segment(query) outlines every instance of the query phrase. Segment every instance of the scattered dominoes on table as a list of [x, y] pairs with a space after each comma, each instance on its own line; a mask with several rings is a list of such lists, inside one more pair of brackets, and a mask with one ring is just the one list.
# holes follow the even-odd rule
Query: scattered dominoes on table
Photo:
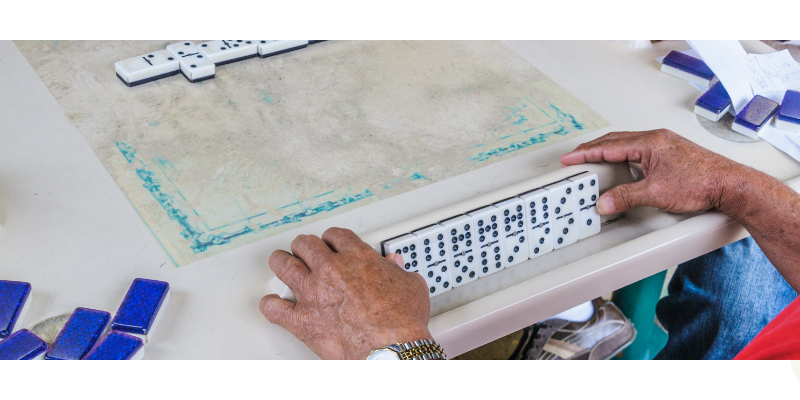
[[181, 73], [192, 83], [214, 78], [216, 74], [216, 67], [256, 57], [266, 58], [304, 48], [311, 44], [319, 43], [326, 40], [213, 40], [196, 45], [192, 42], [186, 41], [168, 45], [166, 49], [153, 52], [116, 62], [114, 67], [118, 78], [129, 87], [135, 86]]
[[167, 46], [167, 50], [179, 61], [180, 71], [190, 82], [194, 83], [213, 78], [215, 75], [215, 63], [210, 57], [206, 57], [200, 50], [199, 47], [192, 42], [187, 41], [173, 44]]
[[102, 338], [82, 359], [85, 360], [139, 360], [143, 358], [144, 354], [144, 344], [141, 339], [127, 334], [115, 331], [111, 331]]
[[[593, 173], [584, 172], [546, 186], [527, 191], [511, 198], [475, 209], [420, 228], [404, 234], [380, 241], [379, 249], [385, 255], [395, 253], [403, 257], [403, 270], [422, 275], [426, 280], [431, 297], [438, 295], [529, 259], [538, 257], [601, 232], [600, 217], [596, 210], [600, 184], [598, 176]], [[297, 301], [288, 286], [275, 277], [269, 283], [270, 292], [290, 301]]]
[[800, 92], [791, 90], [787, 90], [776, 117], [775, 126], [780, 129], [800, 133]]
[[777, 112], [779, 107], [778, 103], [762, 96], [756, 95], [736, 116], [732, 125], [732, 129], [736, 132], [751, 138], [756, 138], [759, 131], [771, 121]]
[[258, 54], [258, 41], [252, 40], [215, 40], [199, 44], [199, 51], [214, 62], [215, 66], [219, 66], [256, 57]]
[[165, 282], [138, 278], [134, 280], [111, 323], [112, 330], [126, 333], [142, 339], [145, 343], [149, 342], [169, 301], [170, 295], [169, 284]]
[[661, 71], [674, 76], [699, 85], [705, 87], [709, 87], [718, 81], [712, 70], [701, 60], [678, 51], [671, 51], [662, 61]]
[[49, 360], [80, 360], [88, 353], [98, 340], [107, 330], [110, 319], [110, 313], [103, 311], [84, 308], [77, 308], [73, 313], [49, 348], [44, 355], [44, 359]]
[[20, 329], [0, 342], [0, 360], [42, 360], [47, 349], [47, 343], [26, 329]]
[[32, 300], [31, 287], [30, 283], [11, 281], [0, 281], [0, 341], [6, 338], [20, 328], [21, 324]]
[[719, 121], [732, 107], [732, 102], [730, 97], [721, 82], [717, 82], [695, 101], [694, 113], [702, 117], [715, 122]]
[[260, 40], [258, 46], [258, 53], [261, 58], [265, 58], [301, 49], [307, 47], [310, 42], [307, 40]]
[[115, 70], [118, 78], [125, 84], [130, 87], [153, 81], [178, 74], [180, 69], [179, 63], [172, 53], [167, 50], [159, 50], [150, 53], [124, 60], [115, 63]]

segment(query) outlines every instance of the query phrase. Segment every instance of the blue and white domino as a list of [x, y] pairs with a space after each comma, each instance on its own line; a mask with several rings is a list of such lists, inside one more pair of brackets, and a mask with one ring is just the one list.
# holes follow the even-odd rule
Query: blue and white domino
[[493, 205], [499, 209], [501, 221], [499, 221], [500, 236], [505, 255], [505, 268], [516, 265], [528, 259], [529, 255], [528, 232], [525, 215], [523, 213], [524, 207], [523, 200], [517, 197], [513, 197]]
[[552, 204], [549, 191], [543, 188], [524, 193], [519, 196], [523, 201], [525, 208], [524, 214], [527, 219], [529, 251], [529, 258], [535, 258], [553, 251], [553, 237], [552, 230], [554, 218], [551, 218], [551, 212], [550, 208]]
[[568, 179], [572, 183], [576, 202], [575, 211], [577, 215], [577, 226], [573, 226], [577, 233], [577, 239], [580, 240], [599, 233], [601, 228], [601, 223], [600, 216], [596, 210], [596, 202], [599, 197], [599, 183], [597, 175], [592, 173], [587, 172]]
[[80, 360], [88, 353], [102, 335], [106, 333], [110, 319], [110, 313], [103, 311], [84, 308], [77, 308], [70, 317], [52, 344], [44, 355], [44, 360]]
[[166, 308], [170, 298], [170, 288], [167, 282], [137, 278], [132, 283], [113, 319], [111, 326], [112, 330], [126, 333], [142, 339], [145, 343], [149, 342]]
[[451, 277], [451, 270], [448, 260], [448, 252], [449, 248], [446, 237], [446, 231], [443, 226], [436, 224], [411, 232], [417, 237], [419, 245], [417, 258], [419, 262], [418, 273], [423, 276], [428, 286], [429, 292], [431, 297], [446, 292], [452, 288]]
[[757, 138], [759, 132], [764, 126], [768, 125], [778, 111], [779, 103], [759, 95], [756, 95], [736, 116], [732, 125], [732, 129], [736, 132], [751, 138]]
[[576, 206], [573, 183], [568, 180], [565, 180], [545, 187], [550, 192], [551, 204], [550, 209], [552, 212], [551, 216], [553, 223], [553, 231], [554, 249], [558, 249], [574, 243], [578, 240]]
[[259, 41], [255, 40], [215, 40], [207, 42], [201, 43], [198, 47], [201, 53], [212, 60], [216, 66], [219, 66], [248, 59], [258, 56], [258, 45]]
[[694, 109], [694, 113], [702, 117], [715, 122], [719, 121], [732, 107], [732, 100], [727, 92], [721, 82], [718, 82], [697, 99]]
[[141, 339], [127, 334], [115, 331], [111, 331], [102, 338], [81, 360], [141, 360], [144, 355], [144, 344]]
[[671, 51], [662, 61], [661, 71], [674, 76], [707, 88], [711, 86], [718, 81], [712, 70], [701, 60], [677, 51]]
[[199, 47], [192, 42], [187, 41], [168, 45], [166, 49], [179, 61], [180, 71], [190, 82], [194, 83], [213, 78], [215, 75], [215, 64], [213, 60], [200, 51]]
[[791, 90], [787, 90], [775, 120], [775, 126], [780, 129], [793, 132], [800, 133], [800, 92]]
[[450, 257], [448, 263], [451, 267], [451, 277], [453, 286], [457, 287], [478, 279], [478, 264], [477, 257], [473, 240], [473, 233], [478, 230], [474, 228], [475, 224], [472, 218], [466, 215], [461, 215], [442, 221], [439, 224], [445, 228], [446, 245], [450, 246], [448, 253]]
[[475, 236], [477, 240], [474, 245], [478, 261], [478, 277], [483, 277], [499, 271], [506, 267], [506, 253], [498, 227], [502, 224], [502, 217], [501, 210], [492, 205], [469, 212], [468, 215], [473, 219], [477, 232]]
[[118, 78], [129, 87], [135, 86], [178, 74], [180, 69], [179, 61], [169, 50], [159, 50], [139, 56], [116, 62], [115, 65], [115, 71]]
[[32, 301], [31, 287], [30, 283], [13, 281], [0, 281], [0, 340], [3, 340], [19, 329], [23, 320]]
[[289, 52], [307, 47], [310, 42], [307, 40], [260, 40], [258, 43], [258, 53], [260, 57], [265, 58]]
[[0, 360], [42, 360], [47, 349], [47, 343], [26, 329], [21, 329], [9, 336], [0, 343]]

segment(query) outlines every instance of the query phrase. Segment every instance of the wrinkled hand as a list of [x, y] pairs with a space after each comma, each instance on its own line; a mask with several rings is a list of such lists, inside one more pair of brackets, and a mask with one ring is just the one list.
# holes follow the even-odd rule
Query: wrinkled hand
[[285, 328], [301, 340], [323, 359], [365, 359], [372, 350], [391, 344], [432, 338], [427, 328], [430, 309], [429, 297], [424, 279], [420, 275], [404, 271], [401, 267], [403, 258], [393, 253], [384, 258], [348, 229], [330, 228], [320, 238], [301, 234], [291, 244], [292, 254], [279, 250], [270, 255], [269, 265], [279, 279], [289, 287], [295, 295], [297, 303], [286, 301], [274, 294], [265, 296], [260, 303], [260, 310], [268, 320]]
[[638, 182], [618, 186], [604, 193], [597, 201], [597, 211], [601, 214], [612, 214], [626, 211], [639, 206], [650, 206], [666, 211], [682, 213], [713, 209], [719, 209], [725, 212], [724, 208], [731, 206], [731, 202], [726, 202], [726, 190], [741, 181], [743, 176], [752, 172], [749, 168], [708, 150], [666, 129], [640, 132], [613, 132], [579, 146], [573, 151], [560, 157], [561, 164], [566, 166], [590, 162], [621, 162], [626, 161], [641, 163], [645, 178]]

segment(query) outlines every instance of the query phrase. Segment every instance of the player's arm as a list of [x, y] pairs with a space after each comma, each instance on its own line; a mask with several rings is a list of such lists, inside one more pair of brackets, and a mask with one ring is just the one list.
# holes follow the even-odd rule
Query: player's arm
[[561, 157], [561, 163], [566, 166], [590, 162], [617, 162], [630, 161], [642, 164], [645, 178], [641, 181], [616, 187], [603, 194], [598, 200], [597, 209], [600, 214], [613, 214], [641, 206], [651, 206], [667, 211], [680, 213], [716, 209], [740, 222], [750, 233], [775, 267], [795, 290], [800, 291], [800, 195], [773, 177], [712, 152], [668, 130], [655, 130], [643, 132], [614, 132], [579, 146], [573, 151]]

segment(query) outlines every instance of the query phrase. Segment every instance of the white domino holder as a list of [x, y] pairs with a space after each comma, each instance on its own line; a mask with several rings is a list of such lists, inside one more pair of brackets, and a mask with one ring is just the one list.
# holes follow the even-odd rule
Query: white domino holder
[[576, 205], [575, 209], [578, 215], [577, 235], [577, 239], [580, 240], [599, 233], [601, 228], [600, 216], [596, 210], [596, 202], [599, 197], [599, 182], [596, 174], [589, 173], [585, 173], [568, 179], [573, 183], [573, 188], [575, 192], [575, 201]]
[[498, 225], [498, 230], [500, 231], [501, 243], [505, 251], [505, 256], [506, 268], [516, 265], [528, 259], [529, 253], [527, 239], [528, 234], [523, 202], [521, 198], [514, 197], [495, 204], [494, 204], [500, 211], [500, 217], [502, 220]]
[[262, 58], [269, 57], [289, 52], [307, 47], [310, 42], [307, 40], [260, 40], [258, 43], [258, 55]]
[[252, 58], [258, 56], [258, 45], [259, 41], [255, 40], [215, 40], [207, 42], [201, 43], [198, 47], [201, 53], [214, 62], [215, 66], [219, 66]]
[[519, 195], [523, 201], [525, 209], [524, 215], [527, 220], [528, 232], [529, 254], [529, 258], [535, 258], [551, 252], [553, 249], [552, 218], [550, 218], [550, 194], [547, 189], [541, 188]]
[[[594, 174], [598, 177], [598, 189], [600, 193], [619, 185], [635, 182], [637, 174], [632, 173], [631, 167], [624, 163], [591, 163], [567, 167], [493, 191], [442, 208], [426, 214], [406, 220], [367, 234], [361, 235], [361, 239], [372, 247], [377, 253], [382, 253], [383, 245], [387, 238], [399, 237], [429, 225], [436, 224], [443, 220], [449, 219], [456, 215], [469, 213], [473, 211], [515, 196], [523, 197], [537, 189], [541, 189], [555, 182], [563, 181], [586, 172]], [[291, 293], [286, 286], [275, 277], [269, 283], [269, 288], [278, 288], [278, 290], [271, 290], [272, 294]], [[548, 193], [549, 214], [550, 225], [554, 219], [552, 212], [553, 197]]]
[[194, 83], [213, 78], [215, 75], [215, 63], [210, 58], [205, 56], [200, 50], [198, 46], [189, 41], [185, 41], [166, 46], [168, 51], [178, 59], [181, 73], [191, 82]]
[[428, 290], [431, 297], [446, 292], [452, 288], [451, 275], [451, 268], [448, 262], [449, 256], [448, 252], [449, 248], [446, 231], [444, 227], [438, 224], [434, 224], [411, 233], [417, 237], [419, 245], [417, 259], [419, 263], [417, 271], [425, 280], [428, 286]]
[[502, 244], [502, 239], [500, 229], [502, 222], [501, 211], [493, 205], [469, 212], [468, 215], [473, 219], [477, 232], [473, 234], [474, 241], [474, 245], [477, 256], [477, 261], [478, 277], [483, 277], [499, 271], [505, 268], [507, 257]]
[[180, 69], [179, 61], [169, 50], [159, 50], [150, 53], [120, 61], [115, 63], [115, 71], [118, 78], [129, 87], [135, 86], [178, 74]]
[[477, 255], [475, 250], [473, 233], [477, 231], [474, 228], [475, 224], [471, 217], [467, 215], [459, 215], [440, 222], [440, 225], [445, 228], [445, 243], [450, 246], [448, 263], [451, 270], [451, 276], [453, 287], [458, 287], [478, 279], [477, 262]]
[[559, 249], [574, 243], [578, 241], [577, 222], [576, 203], [573, 183], [568, 180], [566, 180], [544, 187], [551, 193], [551, 217], [553, 220], [553, 227], [552, 231], [555, 250]]

